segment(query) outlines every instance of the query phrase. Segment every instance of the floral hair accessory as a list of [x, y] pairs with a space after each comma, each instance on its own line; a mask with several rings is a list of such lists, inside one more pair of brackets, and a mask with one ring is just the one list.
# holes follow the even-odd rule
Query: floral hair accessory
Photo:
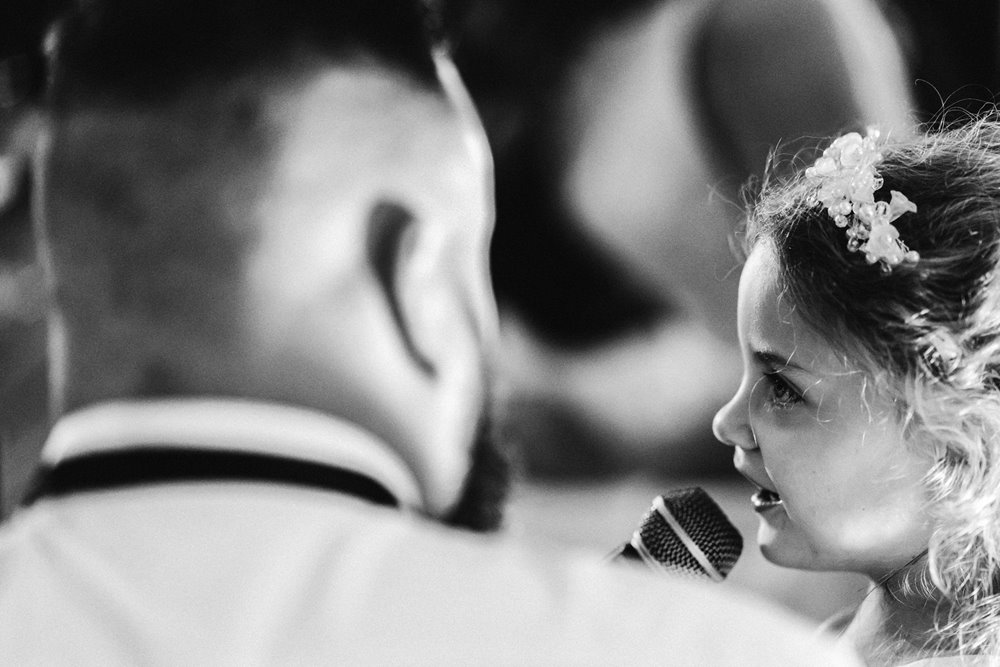
[[869, 129], [865, 138], [853, 131], [836, 139], [805, 173], [807, 180], [817, 188], [813, 198], [823, 205], [838, 227], [846, 228], [848, 250], [863, 252], [868, 263], [881, 262], [883, 269], [887, 271], [904, 261], [913, 262], [919, 260], [919, 253], [909, 250], [899, 238], [899, 232], [892, 223], [905, 213], [917, 211], [916, 205], [900, 192], [893, 190], [889, 202], [875, 200], [874, 193], [882, 187], [883, 181], [875, 167], [883, 158], [877, 147], [878, 129]]

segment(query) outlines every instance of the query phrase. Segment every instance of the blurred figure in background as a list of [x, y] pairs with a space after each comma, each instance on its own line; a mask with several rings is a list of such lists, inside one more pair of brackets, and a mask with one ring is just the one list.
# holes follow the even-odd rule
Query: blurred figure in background
[[39, 99], [44, 82], [44, 67], [41, 44], [46, 23], [54, 11], [54, 3], [43, 0], [10, 0], [0, 5], [0, 518], [16, 504], [37, 462], [38, 452], [46, 430], [46, 356], [44, 322], [45, 303], [41, 272], [36, 263], [29, 207], [31, 183], [29, 164], [34, 150], [39, 124]]
[[911, 75], [913, 95], [919, 121], [926, 122], [935, 119], [944, 111], [962, 110], [976, 114], [982, 112], [984, 106], [994, 102], [1000, 90], [1000, 4], [993, 0], [965, 0], [959, 3], [940, 2], [936, 0], [878, 0], [898, 35]]
[[511, 375], [512, 416], [531, 470], [542, 475], [598, 474], [642, 470], [675, 476], [713, 471], [728, 464], [711, 442], [710, 420], [740, 372], [734, 320], [738, 271], [729, 241], [742, 212], [738, 192], [749, 176], [761, 173], [772, 148], [783, 141], [789, 151], [810, 145], [790, 142], [876, 122], [904, 133], [912, 122], [907, 78], [897, 41], [876, 5], [866, 0], [589, 0], [467, 0], [451, 17], [459, 25], [455, 57], [482, 112], [497, 162], [498, 225], [492, 267], [504, 322], [504, 360]]
[[506, 484], [502, 450], [490, 427], [491, 354], [498, 330], [486, 262], [493, 219], [491, 162], [482, 131], [453, 64], [430, 40], [435, 17], [412, 0], [90, 0], [60, 21], [53, 40], [54, 58], [34, 206], [53, 302], [50, 321], [54, 407], [59, 415], [43, 450], [41, 476], [25, 504], [0, 529], [0, 651], [9, 664], [661, 664], [825, 665], [854, 664], [797, 621], [759, 602], [601, 562], [590, 554], [573, 559], [450, 528], [496, 529]]

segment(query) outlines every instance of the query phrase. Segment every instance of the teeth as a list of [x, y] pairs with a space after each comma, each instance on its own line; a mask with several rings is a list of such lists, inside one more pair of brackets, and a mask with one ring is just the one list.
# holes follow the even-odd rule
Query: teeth
[[783, 504], [779, 495], [775, 492], [766, 489], [762, 489], [751, 496], [751, 501], [755, 509], [765, 509]]

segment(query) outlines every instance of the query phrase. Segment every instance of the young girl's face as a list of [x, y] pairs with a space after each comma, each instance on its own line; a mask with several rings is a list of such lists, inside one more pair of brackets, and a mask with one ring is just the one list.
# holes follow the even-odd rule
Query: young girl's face
[[860, 572], [877, 579], [906, 564], [925, 549], [930, 535], [921, 480], [931, 463], [905, 445], [902, 431], [890, 402], [866, 390], [866, 374], [849, 367], [819, 335], [806, 326], [780, 294], [773, 249], [764, 242], [751, 253], [740, 281], [738, 323], [744, 368], [742, 381], [735, 396], [717, 414], [713, 424], [716, 437], [734, 448], [734, 466], [760, 489], [750, 501], [760, 520], [758, 539], [763, 554], [772, 562], [789, 567]]

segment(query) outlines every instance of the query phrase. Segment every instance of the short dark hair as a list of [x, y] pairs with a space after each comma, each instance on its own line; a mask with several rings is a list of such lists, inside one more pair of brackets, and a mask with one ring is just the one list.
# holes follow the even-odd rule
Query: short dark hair
[[439, 86], [430, 49], [438, 38], [433, 28], [437, 24], [432, 4], [419, 0], [79, 0], [77, 7], [62, 18], [59, 29], [51, 101], [58, 107], [78, 101], [79, 96], [120, 97], [136, 101], [154, 101], [175, 95], [192, 83], [229, 78], [249, 68], [277, 62], [305, 48], [336, 61], [371, 59], [400, 71], [422, 84], [435, 89]]

